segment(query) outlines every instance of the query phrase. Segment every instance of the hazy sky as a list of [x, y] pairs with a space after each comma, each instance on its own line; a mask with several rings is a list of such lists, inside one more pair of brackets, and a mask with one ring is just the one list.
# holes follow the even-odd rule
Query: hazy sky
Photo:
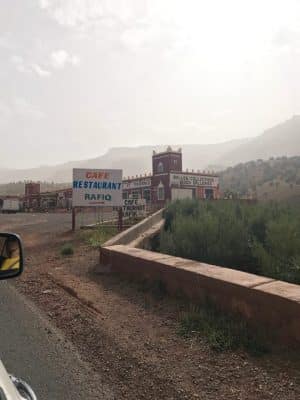
[[267, 128], [300, 112], [300, 0], [64, 0], [0, 0], [0, 131], [1, 135], [0, 166], [13, 167], [29, 167], [97, 156], [112, 146], [179, 143], [210, 143], [257, 135]]

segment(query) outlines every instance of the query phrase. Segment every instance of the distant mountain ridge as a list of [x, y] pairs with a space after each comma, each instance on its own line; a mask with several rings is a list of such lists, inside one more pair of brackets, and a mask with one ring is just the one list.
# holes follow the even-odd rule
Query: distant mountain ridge
[[[290, 119], [266, 131], [259, 136], [249, 139], [234, 140], [222, 143], [205, 145], [198, 144], [180, 145], [170, 145], [175, 149], [181, 147], [183, 154], [183, 168], [194, 169], [194, 170], [213, 169], [221, 170], [227, 167], [253, 160], [262, 159], [266, 160], [271, 157], [294, 156], [300, 156], [300, 116], [295, 116]], [[134, 176], [151, 172], [151, 159], [153, 150], [159, 151], [165, 150], [167, 146], [158, 146], [122, 147], [109, 149], [104, 155], [92, 159], [80, 161], [73, 161], [53, 166], [43, 166], [36, 168], [15, 170], [17, 169], [0, 168], [0, 183], [4, 183], [27, 180], [52, 181], [59, 183], [64, 182], [70, 182], [72, 178], [72, 168], [118, 168], [123, 169], [123, 176]]]
[[281, 156], [291, 157], [300, 155], [300, 115], [295, 115], [290, 119], [267, 130], [261, 135], [251, 139], [247, 143], [243, 143], [221, 157], [217, 162], [224, 166], [232, 166], [237, 164], [259, 159], [267, 160], [272, 157], [283, 157]]
[[[123, 169], [123, 176], [133, 176], [141, 174], [150, 173], [152, 169], [152, 150], [161, 151], [165, 150], [167, 146], [148, 146], [113, 148], [103, 155], [96, 158], [80, 161], [73, 161], [53, 166], [42, 166], [37, 168], [27, 169], [0, 169], [0, 183], [6, 183], [14, 181], [33, 180], [55, 182], [59, 183], [64, 182], [71, 182], [72, 178], [72, 168], [112, 168]], [[213, 164], [215, 159], [221, 157], [227, 152], [232, 150], [248, 139], [243, 139], [217, 144], [201, 145], [197, 144], [185, 145], [170, 145], [174, 149], [182, 148], [184, 168], [195, 169], [204, 169]]]

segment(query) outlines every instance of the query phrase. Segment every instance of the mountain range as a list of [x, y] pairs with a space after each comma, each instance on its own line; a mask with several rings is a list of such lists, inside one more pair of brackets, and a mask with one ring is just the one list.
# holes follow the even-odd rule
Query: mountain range
[[[300, 116], [293, 116], [292, 118], [264, 132], [259, 136], [249, 139], [234, 140], [222, 143], [205, 145], [199, 144], [184, 144], [186, 145], [174, 144], [170, 146], [175, 149], [182, 148], [184, 169], [205, 170], [220, 170], [236, 164], [259, 159], [267, 159], [274, 157], [288, 156], [288, 157], [300, 155]], [[151, 172], [151, 158], [153, 150], [158, 151], [165, 150], [167, 146], [158, 146], [120, 147], [110, 149], [104, 154], [96, 158], [78, 161], [71, 161], [66, 163], [53, 166], [41, 166], [36, 168], [26, 169], [16, 169], [0, 168], [0, 183], [4, 183], [28, 180], [63, 182], [71, 182], [72, 178], [72, 168], [116, 168], [123, 169], [123, 176], [134, 176]]]

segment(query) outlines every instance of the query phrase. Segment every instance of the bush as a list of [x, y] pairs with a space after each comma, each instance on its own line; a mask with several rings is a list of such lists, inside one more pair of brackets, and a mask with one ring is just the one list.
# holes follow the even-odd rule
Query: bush
[[238, 318], [238, 316], [225, 314], [217, 310], [211, 303], [208, 302], [200, 307], [191, 305], [189, 309], [179, 314], [179, 329], [178, 333], [182, 336], [187, 337], [204, 335], [211, 348], [216, 351], [221, 351], [234, 350], [241, 348], [253, 355], [261, 355], [269, 351], [265, 335], [257, 332], [242, 318]]
[[84, 240], [86, 244], [94, 248], [98, 248], [100, 246], [108, 240], [113, 236], [117, 234], [117, 229], [115, 228], [107, 227], [103, 225], [97, 228], [92, 230], [88, 230], [80, 232], [80, 238]]
[[71, 243], [67, 243], [63, 245], [61, 249], [61, 255], [65, 256], [68, 255], [73, 255], [74, 253], [73, 245]]
[[160, 238], [159, 250], [165, 253], [173, 255], [263, 275], [300, 284], [300, 207], [274, 204], [248, 204], [236, 201], [224, 201], [210, 202], [191, 200], [182, 200], [170, 204], [165, 211], [165, 226]]

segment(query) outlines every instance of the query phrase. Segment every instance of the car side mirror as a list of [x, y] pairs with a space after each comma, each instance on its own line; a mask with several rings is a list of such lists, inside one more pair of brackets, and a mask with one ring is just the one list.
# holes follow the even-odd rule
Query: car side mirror
[[0, 232], [0, 280], [12, 278], [19, 276], [23, 271], [23, 249], [21, 240], [19, 236], [15, 234], [9, 233], [4, 233]]

